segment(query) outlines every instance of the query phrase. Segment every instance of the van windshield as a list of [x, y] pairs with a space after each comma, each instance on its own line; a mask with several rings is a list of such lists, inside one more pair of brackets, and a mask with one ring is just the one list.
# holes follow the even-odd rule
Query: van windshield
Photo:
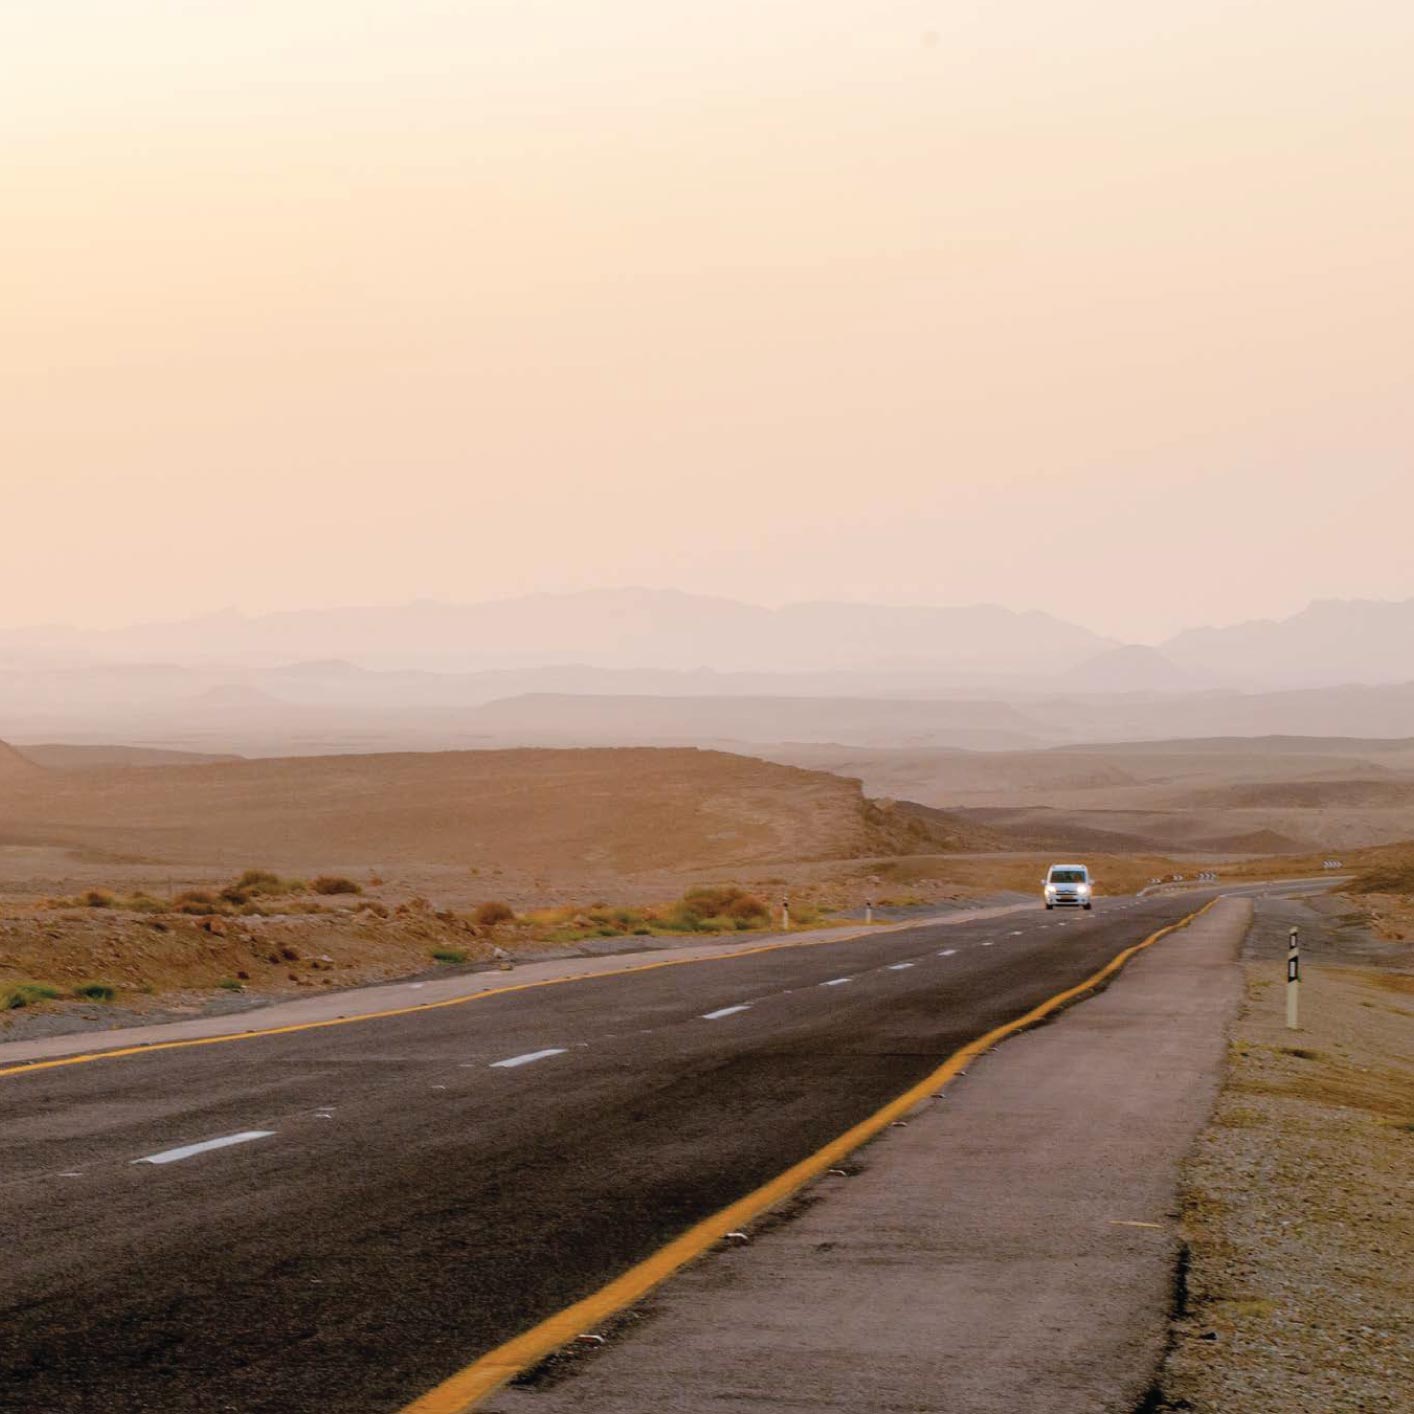
[[1050, 883], [1082, 883], [1086, 881], [1086, 874], [1084, 870], [1078, 869], [1053, 869], [1050, 874]]

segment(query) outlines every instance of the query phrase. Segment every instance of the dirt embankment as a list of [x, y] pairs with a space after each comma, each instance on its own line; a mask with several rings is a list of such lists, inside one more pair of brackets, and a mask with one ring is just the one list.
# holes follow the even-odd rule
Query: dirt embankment
[[268, 916], [157, 914], [108, 909], [50, 909], [0, 916], [0, 1007], [0, 1039], [24, 1025], [32, 1030], [35, 1011], [71, 1010], [75, 1001], [91, 994], [93, 1001], [141, 1013], [162, 1006], [201, 1010], [215, 996], [249, 993], [262, 998], [310, 988], [350, 985], [415, 973], [436, 966], [438, 952], [449, 961], [489, 961], [496, 945], [490, 930], [417, 899], [390, 908], [367, 899], [359, 906], [329, 907], [321, 913], [271, 912]]
[[[1313, 909], [1264, 902], [1248, 948], [1246, 1002], [1232, 1041], [1227, 1078], [1214, 1118], [1187, 1167], [1183, 1217], [1190, 1256], [1184, 1305], [1151, 1409], [1199, 1414], [1367, 1414], [1405, 1409], [1414, 1380], [1414, 1022], [1414, 934], [1398, 942], [1375, 937], [1347, 901], [1330, 898]], [[1301, 927], [1304, 953], [1300, 1031], [1284, 1028], [1284, 959], [1287, 929]]]

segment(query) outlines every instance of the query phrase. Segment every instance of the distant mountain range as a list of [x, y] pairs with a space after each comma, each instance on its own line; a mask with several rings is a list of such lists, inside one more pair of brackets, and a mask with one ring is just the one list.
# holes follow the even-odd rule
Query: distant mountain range
[[402, 606], [298, 611], [249, 616], [232, 611], [196, 618], [103, 631], [40, 628], [0, 632], [0, 662], [61, 665], [99, 662], [272, 665], [310, 660], [342, 659], [363, 667], [465, 671], [532, 668], [568, 664], [611, 669], [741, 672], [941, 670], [961, 674], [1046, 673], [1113, 647], [1113, 641], [1042, 612], [1018, 612], [991, 605], [950, 608], [803, 602], [774, 609], [728, 599], [657, 590], [623, 589], [537, 595], [470, 605], [417, 602]]
[[401, 606], [298, 611], [252, 616], [232, 612], [112, 630], [41, 628], [0, 631], [0, 713], [6, 705], [6, 678], [21, 702], [49, 693], [60, 710], [77, 700], [170, 698], [215, 691], [214, 705], [236, 706], [235, 689], [299, 702], [466, 705], [527, 692], [692, 696], [985, 697], [1012, 700], [1038, 695], [1173, 695], [1218, 690], [1257, 691], [1342, 685], [1389, 685], [1414, 680], [1414, 602], [1322, 601], [1285, 620], [1189, 630], [1156, 647], [1122, 644], [1042, 612], [1018, 612], [991, 605], [946, 608], [810, 602], [773, 609], [729, 599], [644, 588], [541, 595], [470, 605], [419, 602]]
[[1180, 668], [1240, 686], [1259, 684], [1281, 686], [1403, 682], [1414, 679], [1414, 598], [1401, 601], [1323, 600], [1284, 620], [1255, 620], [1224, 628], [1204, 628], [1185, 631], [1160, 646], [1165, 657]]

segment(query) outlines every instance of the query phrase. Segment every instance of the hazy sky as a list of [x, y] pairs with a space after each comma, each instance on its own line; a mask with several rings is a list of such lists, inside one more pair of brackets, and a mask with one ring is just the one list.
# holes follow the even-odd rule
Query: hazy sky
[[1042, 607], [1128, 638], [1297, 608], [1311, 596], [1414, 596], [1414, 82], [1414, 7], [1405, 0], [303, 0], [14, 0], [0, 7], [0, 301], [5, 331], [0, 378], [0, 622], [110, 622], [207, 610], [490, 596], [608, 584], [668, 585], [772, 602], [811, 596]]

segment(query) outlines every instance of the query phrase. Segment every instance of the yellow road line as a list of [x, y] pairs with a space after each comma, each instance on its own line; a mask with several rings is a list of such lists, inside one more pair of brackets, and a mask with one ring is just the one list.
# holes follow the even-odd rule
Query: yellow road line
[[1055, 995], [1023, 1015], [992, 1030], [952, 1054], [936, 1071], [863, 1121], [751, 1193], [698, 1224], [602, 1288], [485, 1355], [403, 1408], [398, 1414], [465, 1414], [508, 1382], [578, 1336], [634, 1304], [684, 1266], [703, 1255], [729, 1232], [748, 1224], [839, 1163], [949, 1081], [971, 1061], [1003, 1039], [1031, 1025], [1105, 981], [1137, 953], [1187, 925], [1218, 902], [1214, 901], [1124, 950], [1088, 979]]
[[783, 949], [846, 943], [926, 924], [906, 924], [884, 929], [863, 930], [841, 938], [793, 938], [728, 953], [667, 959], [596, 972], [563, 976], [495, 988], [435, 1002], [243, 1032], [226, 1033], [215, 1036], [139, 1044], [22, 1063], [0, 1069], [0, 1079], [108, 1059], [256, 1039], [353, 1024], [464, 1005], [488, 998], [544, 987], [616, 977], [670, 967], [728, 961]]

